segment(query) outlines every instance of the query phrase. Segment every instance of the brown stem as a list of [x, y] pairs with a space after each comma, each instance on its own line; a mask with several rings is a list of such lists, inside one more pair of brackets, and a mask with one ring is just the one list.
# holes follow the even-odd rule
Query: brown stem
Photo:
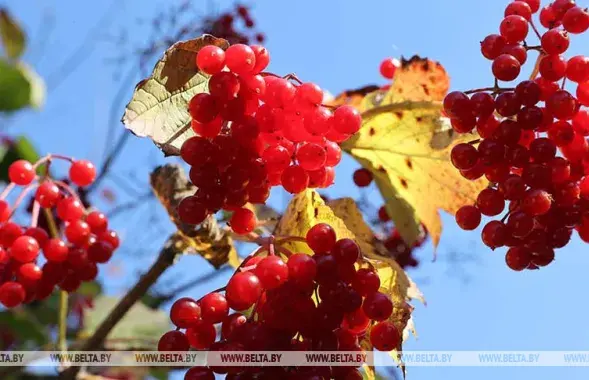
[[534, 68], [529, 78], [529, 80], [534, 80], [538, 74], [539, 73], [539, 69], [540, 63], [542, 59], [545, 55], [543, 52], [540, 52], [539, 56], [537, 58], [535, 63]]
[[541, 36], [532, 19], [531, 21], [530, 19], [529, 23], [539, 40], [541, 40], [542, 37]]
[[486, 92], [490, 91], [495, 94], [501, 93], [503, 92], [514, 91], [514, 88], [501, 88], [496, 85], [497, 86], [491, 87], [481, 88], [464, 91], [464, 94], [468, 94], [467, 95], [476, 93], [481, 92]]
[[[92, 336], [81, 346], [80, 351], [90, 351], [98, 349], [111, 331], [115, 327], [131, 308], [147, 291], [157, 280], [173, 263], [177, 250], [176, 246], [177, 240], [173, 235], [168, 241], [151, 267], [138, 281], [110, 312], [94, 332]], [[70, 367], [60, 374], [59, 379], [64, 380], [74, 380], [80, 368], [81, 367]]]

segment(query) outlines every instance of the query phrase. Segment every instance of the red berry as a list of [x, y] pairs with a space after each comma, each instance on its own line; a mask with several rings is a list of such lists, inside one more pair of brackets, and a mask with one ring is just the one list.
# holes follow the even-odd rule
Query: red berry
[[25, 300], [26, 294], [24, 287], [20, 284], [16, 282], [8, 281], [1, 285], [0, 286], [0, 303], [6, 307], [11, 308], [15, 307], [21, 304]]
[[503, 19], [500, 25], [500, 32], [502, 36], [506, 39], [508, 43], [515, 43], [523, 41], [526, 37], [528, 33], [528, 21], [524, 17], [517, 15], [509, 15]]
[[503, 50], [507, 43], [506, 39], [502, 35], [493, 34], [486, 37], [481, 43], [481, 51], [483, 56], [488, 59], [493, 60], [502, 54]]
[[108, 230], [98, 234], [97, 237], [98, 240], [107, 242], [114, 248], [112, 249], [116, 249], [118, 248], [120, 243], [119, 238], [116, 232]]
[[380, 351], [390, 351], [398, 347], [400, 343], [401, 338], [399, 333], [397, 329], [393, 323], [387, 321], [378, 323], [370, 330], [370, 341], [375, 348]]
[[68, 253], [69, 251], [67, 245], [63, 240], [56, 238], [52, 238], [46, 242], [43, 246], [43, 253], [45, 257], [48, 261], [59, 262], [64, 262], [68, 257]]
[[232, 277], [229, 281], [226, 288], [226, 296], [230, 307], [235, 310], [239, 311], [247, 309], [257, 301], [262, 292], [262, 286], [260, 281], [254, 273], [250, 272], [239, 272], [232, 276]]
[[575, 34], [579, 34], [583, 33], [589, 29], [589, 14], [587, 9], [583, 9], [579, 7], [575, 7], [568, 9], [564, 15], [562, 20], [564, 28], [569, 32]]
[[200, 49], [197, 54], [196, 59], [196, 63], [198, 68], [202, 71], [208, 74], [212, 75], [217, 73], [221, 71], [225, 65], [225, 51], [219, 47], [212, 45], [207, 45]]
[[296, 158], [300, 166], [304, 169], [308, 171], [318, 170], [324, 166], [326, 162], [326, 150], [321, 146], [317, 144], [313, 143], [304, 143], [299, 145], [296, 154]]
[[179, 299], [174, 302], [170, 311], [170, 317], [172, 321], [177, 327], [181, 328], [185, 328], [189, 327], [194, 324], [198, 321], [201, 315], [201, 307], [194, 300], [190, 298], [185, 297]]
[[572, 81], [577, 83], [581, 83], [589, 81], [589, 58], [585, 56], [574, 56], [568, 60], [567, 64], [566, 73], [567, 78]]
[[377, 274], [373, 271], [365, 268], [362, 268], [357, 271], [354, 279], [352, 283], [353, 288], [359, 293], [364, 296], [372, 293], [377, 292], [380, 287], [380, 279]]
[[268, 290], [277, 288], [286, 282], [289, 276], [289, 272], [287, 264], [278, 256], [268, 256], [261, 260], [257, 265], [254, 272], [259, 279], [264, 289]]
[[502, 222], [498, 221], [491, 221], [486, 224], [482, 231], [481, 235], [483, 243], [489, 247], [494, 250], [495, 248], [500, 247], [504, 245], [508, 236], [508, 232], [506, 226]]
[[253, 231], [257, 224], [257, 220], [255, 214], [250, 210], [246, 208], [240, 208], [235, 210], [231, 218], [229, 223], [233, 231], [238, 234], [247, 234]]
[[25, 287], [33, 290], [42, 277], [42, 270], [34, 263], [25, 263], [18, 268], [17, 279], [19, 283]]
[[295, 282], [295, 284], [304, 285], [312, 283], [315, 278], [317, 271], [316, 262], [308, 255], [302, 253], [298, 253], [291, 256], [288, 260], [287, 264], [289, 272], [289, 279]]
[[541, 41], [542, 47], [546, 54], [552, 55], [556, 55], [564, 53], [568, 48], [570, 44], [570, 40], [567, 32], [559, 29], [552, 29], [545, 32], [542, 36]]
[[493, 60], [492, 69], [493, 74], [498, 80], [507, 81], [511, 81], [517, 78], [520, 72], [521, 68], [521, 64], [516, 58], [511, 55], [507, 54], [502, 54]]
[[463, 170], [468, 170], [473, 168], [477, 163], [479, 158], [479, 154], [477, 150], [473, 145], [465, 143], [461, 143], [456, 145], [452, 148], [451, 155], [451, 160], [453, 165], [457, 168]]
[[303, 191], [308, 187], [309, 183], [309, 175], [303, 168], [298, 165], [293, 165], [286, 168], [283, 172], [281, 176], [281, 182], [284, 189], [290, 193], [295, 194], [299, 193]]
[[17, 160], [10, 165], [8, 169], [8, 174], [10, 181], [18, 185], [26, 186], [30, 184], [34, 179], [36, 174], [32, 164], [28, 161], [24, 160]]
[[90, 236], [91, 231], [87, 223], [81, 220], [77, 220], [72, 222], [67, 223], [65, 229], [65, 235], [69, 242], [76, 245], [83, 245], [87, 241]]
[[374, 292], [366, 296], [363, 303], [363, 310], [367, 317], [373, 320], [378, 321], [382, 321], [388, 318], [391, 314], [393, 309], [393, 305], [389, 297], [382, 293], [378, 292]]
[[214, 326], [212, 323], [208, 323], [200, 320], [193, 325], [187, 329], [186, 334], [191, 347], [195, 349], [200, 350], [208, 349], [214, 343], [216, 336], [216, 331]]
[[335, 130], [343, 134], [353, 134], [357, 132], [360, 128], [362, 123], [362, 119], [360, 114], [358, 110], [351, 106], [344, 105], [338, 107], [335, 111], [333, 117], [333, 123], [332, 125]]
[[365, 168], [361, 168], [356, 170], [353, 174], [353, 180], [357, 187], [366, 187], [370, 185], [373, 179], [373, 175], [372, 172]]
[[400, 67], [400, 63], [397, 59], [393, 58], [386, 58], [381, 62], [380, 67], [380, 73], [384, 78], [389, 79], [393, 79], [395, 72], [398, 67]]
[[256, 55], [250, 46], [242, 44], [231, 45], [226, 51], [225, 54], [225, 62], [228, 68], [233, 72], [239, 74], [244, 74], [251, 73], [254, 69], [256, 65]]
[[105, 214], [98, 211], [91, 211], [86, 217], [86, 222], [89, 226], [92, 232], [96, 234], [106, 231], [108, 227], [108, 219]]
[[479, 225], [481, 221], [481, 213], [475, 206], [465, 205], [460, 208], [456, 213], [456, 221], [459, 227], [465, 230], [472, 230], [476, 229]]
[[114, 250], [111, 244], [107, 242], [103, 241], [97, 241], [91, 245], [88, 249], [88, 259], [93, 262], [98, 263], [105, 263], [109, 261], [112, 256]]
[[10, 247], [16, 239], [22, 235], [24, 231], [20, 226], [15, 223], [11, 222], [7, 222], [0, 227], [0, 244], [5, 248]]
[[163, 335], [160, 339], [158, 343], [158, 351], [188, 351], [190, 348], [190, 344], [185, 334], [179, 331], [169, 331]]
[[550, 195], [546, 191], [542, 190], [535, 189], [533, 190], [529, 190], [524, 197], [521, 206], [522, 211], [529, 215], [535, 216], [544, 214], [548, 212], [551, 206], [552, 202]]
[[57, 202], [60, 198], [60, 194], [59, 187], [51, 181], [44, 181], [39, 187], [36, 191], [35, 196], [35, 200], [39, 203], [41, 207], [48, 208], [55, 206]]
[[219, 112], [219, 108], [216, 99], [212, 95], [205, 93], [199, 93], [193, 97], [190, 101], [188, 105], [188, 110], [193, 119], [200, 123], [209, 123], [213, 121], [217, 116]]
[[270, 59], [269, 53], [266, 48], [258, 45], [252, 45], [251, 48], [255, 55], [255, 66], [251, 73], [257, 74], [261, 72], [268, 66]]
[[12, 258], [17, 261], [21, 263], [25, 263], [33, 261], [36, 259], [39, 253], [40, 249], [38, 242], [32, 237], [23, 235], [19, 237], [11, 244], [9, 253]]
[[315, 225], [310, 229], [308, 231], [306, 235], [306, 241], [309, 246], [314, 252], [319, 253], [326, 253], [331, 251], [334, 246], [336, 242], [336, 234], [334, 229], [329, 225], [325, 223], [320, 223]]
[[195, 225], [203, 222], [207, 216], [208, 212], [206, 207], [197, 197], [193, 196], [188, 196], [181, 201], [178, 206], [178, 213], [179, 217], [182, 222]]
[[72, 182], [79, 186], [83, 187], [88, 186], [93, 183], [96, 177], [96, 169], [93, 163], [87, 160], [78, 160], [73, 162], [70, 168], [69, 172], [69, 176]]
[[214, 380], [215, 378], [214, 372], [210, 369], [205, 367], [192, 367], [185, 373], [184, 378], [184, 380]]
[[541, 9], [539, 17], [541, 25], [546, 28], [551, 29], [560, 25], [561, 24], [560, 17], [556, 13], [551, 5], [547, 5]]
[[572, 119], [577, 111], [577, 104], [576, 100], [569, 92], [562, 90], [556, 92], [546, 101], [546, 105], [548, 110], [554, 117], [558, 119], [565, 120]]
[[72, 197], [68, 197], [62, 199], [57, 202], [57, 213], [58, 217], [64, 221], [70, 222], [81, 218], [84, 214], [85, 209], [81, 202], [76, 198]]
[[504, 13], [504, 16], [518, 15], [524, 18], [528, 21], [531, 21], [532, 11], [530, 5], [523, 1], [514, 1], [507, 6]]
[[41, 248], [43, 248], [46, 243], [49, 239], [49, 235], [48, 234], [44, 229], [37, 227], [29, 227], [24, 233], [24, 235], [30, 236], [34, 238], [38, 243]]
[[337, 262], [341, 265], [349, 264], [353, 264], [357, 261], [360, 256], [360, 249], [358, 245], [354, 240], [346, 238], [337, 241], [333, 247], [331, 251]]
[[223, 321], [228, 315], [229, 307], [226, 299], [223, 295], [219, 293], [214, 292], [206, 295], [199, 301], [203, 321], [215, 324]]
[[531, 262], [531, 254], [528, 248], [524, 247], [511, 247], [507, 252], [505, 257], [506, 263], [509, 268], [515, 271], [521, 271], [529, 266]]
[[482, 214], [489, 216], [494, 216], [500, 214], [503, 210], [505, 206], [504, 198], [500, 192], [494, 189], [490, 188], [486, 188], [480, 192], [478, 196], [476, 205]]
[[542, 77], [550, 81], [557, 81], [561, 79], [565, 76], [566, 72], [566, 68], [567, 64], [565, 59], [560, 55], [548, 55], [544, 56], [540, 62], [539, 71]]

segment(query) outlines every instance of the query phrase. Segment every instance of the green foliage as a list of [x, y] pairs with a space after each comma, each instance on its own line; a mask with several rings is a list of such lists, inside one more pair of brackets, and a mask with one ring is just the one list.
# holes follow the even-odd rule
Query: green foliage
[[28, 138], [23, 136], [19, 136], [11, 143], [5, 143], [4, 145], [0, 145], [0, 181], [9, 182], [8, 177], [8, 168], [15, 160], [24, 159], [33, 162], [37, 161], [40, 157]]
[[6, 54], [10, 59], [18, 59], [24, 52], [26, 45], [26, 37], [24, 32], [20, 26], [11, 16], [6, 9], [0, 9], [0, 39], [2, 42], [3, 47]]

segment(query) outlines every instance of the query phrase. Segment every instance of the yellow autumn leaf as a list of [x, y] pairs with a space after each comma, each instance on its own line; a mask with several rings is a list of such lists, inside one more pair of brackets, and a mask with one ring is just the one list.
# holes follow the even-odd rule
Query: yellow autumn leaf
[[202, 256], [216, 268], [228, 263], [235, 268], [240, 265], [240, 259], [235, 248], [230, 234], [220, 228], [214, 216], [210, 216], [199, 226], [190, 225], [180, 221], [177, 212], [177, 206], [184, 197], [195, 194], [196, 188], [189, 181], [182, 167], [178, 165], [169, 164], [156, 168], [151, 174], [150, 179], [151, 187], [178, 230], [177, 234], [183, 238], [186, 245], [185, 252], [194, 252]]
[[406, 62], [397, 70], [393, 84], [387, 91], [378, 90], [365, 96], [358, 108], [363, 112], [363, 126], [357, 134], [342, 144], [342, 148], [373, 173], [375, 182], [383, 196], [387, 210], [404, 240], [410, 245], [417, 241], [422, 232], [421, 223], [427, 228], [435, 247], [439, 243], [442, 227], [439, 213], [440, 209], [453, 214], [464, 204], [473, 203], [479, 191], [487, 185], [485, 180], [471, 181], [464, 179], [450, 161], [450, 151], [455, 144], [476, 139], [476, 134], [456, 135], [446, 118], [441, 115], [441, 101], [449, 88], [449, 79], [443, 67], [437, 62], [415, 57]]

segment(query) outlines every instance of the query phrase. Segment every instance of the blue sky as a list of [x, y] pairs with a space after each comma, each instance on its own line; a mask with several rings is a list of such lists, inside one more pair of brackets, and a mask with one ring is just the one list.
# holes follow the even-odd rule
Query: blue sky
[[[490, 63], [479, 54], [478, 42], [489, 33], [496, 33], [507, 1], [433, 0], [417, 1], [320, 1], [301, 0], [292, 2], [270, 1], [252, 2], [254, 16], [261, 30], [268, 35], [267, 45], [272, 56], [271, 71], [282, 74], [294, 72], [304, 79], [316, 82], [333, 93], [371, 83], [383, 83], [378, 73], [378, 66], [383, 57], [419, 54], [441, 62], [450, 74], [452, 89], [470, 89], [492, 85]], [[444, 215], [444, 229], [437, 263], [431, 263], [432, 249], [428, 244], [418, 253], [423, 265], [409, 273], [418, 282], [428, 301], [428, 306], [416, 305], [414, 316], [419, 338], [410, 340], [405, 347], [411, 350], [589, 350], [588, 309], [587, 304], [589, 257], [587, 247], [576, 238], [565, 248], [557, 252], [555, 262], [543, 270], [514, 273], [505, 266], [503, 250], [492, 252], [480, 244], [479, 232], [464, 233], [455, 226], [451, 217]], [[8, 132], [29, 134], [42, 152], [57, 152], [100, 161], [103, 156], [106, 130], [112, 100], [118, 88], [112, 74], [118, 71], [124, 76], [129, 69], [108, 64], [107, 60], [121, 53], [121, 46], [108, 41], [108, 37], [125, 28], [131, 40], [141, 42], [148, 38], [150, 32], [136, 19], [152, 17], [167, 1], [120, 0], [120, 7], [102, 27], [97, 38], [87, 39], [88, 58], [57, 87], [51, 86], [44, 111], [23, 113], [10, 122]], [[51, 75], [85, 38], [89, 27], [94, 26], [110, 5], [110, 1], [83, 2], [71, 0], [56, 2], [0, 0], [23, 22], [32, 39], [26, 58], [44, 77]], [[426, 380], [434, 378], [471, 379], [518, 379], [523, 377], [541, 380], [554, 378], [587, 379], [589, 368], [435, 368], [417, 367], [408, 369], [409, 379]], [[171, 227], [166, 221], [162, 233], [139, 223], [145, 232], [132, 231], [143, 213], [128, 219], [119, 218], [115, 224], [123, 236], [158, 235], [158, 239], [138, 253], [131, 242], [125, 243], [128, 254], [117, 259], [123, 274], [110, 280], [106, 289], [112, 293], [120, 293], [132, 283], [133, 275], [149, 265], [157, 248]], [[134, 139], [114, 167], [125, 176], [133, 173], [145, 183], [147, 169], [163, 159], [149, 141]], [[178, 277], [187, 279], [212, 270], [198, 257], [185, 257], [181, 268], [175, 268], [162, 279], [161, 288]], [[329, 194], [333, 196], [356, 196], [361, 193], [351, 185], [351, 174], [358, 165], [347, 158], [338, 168], [336, 184]], [[193, 288], [186, 294], [197, 297], [225, 282], [228, 276], [221, 276], [203, 286]], [[588, 36], [573, 36], [570, 53], [579, 54], [589, 43]], [[280, 205], [287, 199], [282, 193], [275, 193], [272, 204]], [[47, 19], [53, 19], [49, 34], [42, 26]], [[224, 9], [230, 2], [218, 1], [216, 7]], [[119, 190], [120, 202], [131, 199]], [[131, 95], [132, 85], [125, 90], [125, 100]], [[379, 197], [373, 188], [366, 195]], [[120, 107], [116, 112], [117, 120], [123, 112]], [[132, 83], [141, 79], [138, 72]]]

